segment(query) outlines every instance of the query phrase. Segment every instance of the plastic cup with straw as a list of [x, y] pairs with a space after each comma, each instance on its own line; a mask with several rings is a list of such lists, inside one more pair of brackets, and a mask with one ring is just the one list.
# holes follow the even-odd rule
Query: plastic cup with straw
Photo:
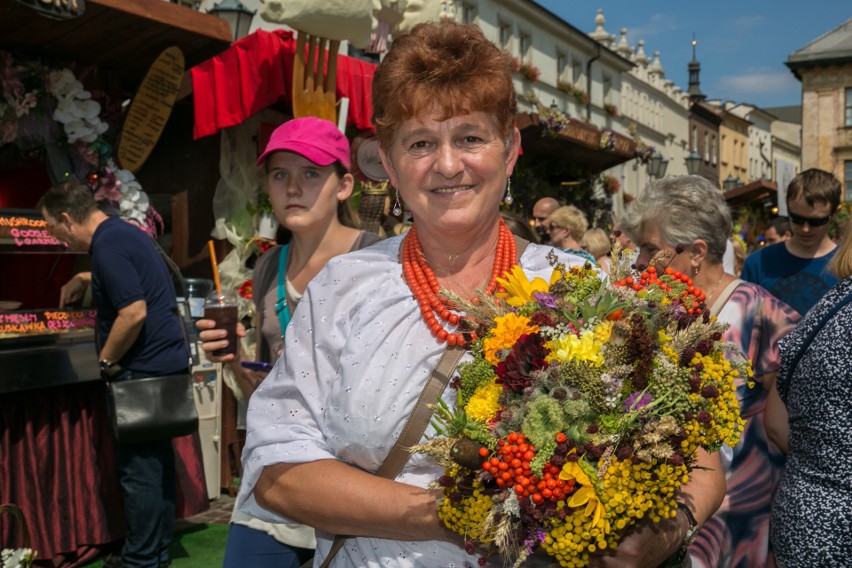
[[237, 353], [238, 340], [236, 331], [238, 319], [238, 303], [236, 295], [232, 290], [223, 290], [218, 269], [218, 265], [213, 241], [209, 240], [208, 245], [215, 288], [205, 299], [204, 318], [214, 320], [216, 324], [215, 329], [224, 329], [227, 333], [226, 338], [228, 345], [212, 352], [211, 355], [219, 357]]

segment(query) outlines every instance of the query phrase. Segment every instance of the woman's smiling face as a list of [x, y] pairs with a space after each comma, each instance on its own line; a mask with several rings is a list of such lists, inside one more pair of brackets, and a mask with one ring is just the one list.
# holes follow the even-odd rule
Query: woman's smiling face
[[320, 166], [296, 153], [281, 151], [270, 155], [267, 162], [269, 197], [275, 216], [282, 225], [294, 233], [307, 228], [328, 224], [337, 214], [338, 202], [347, 199], [352, 189], [352, 183], [346, 183], [348, 176], [342, 179], [338, 176], [335, 165]]
[[512, 129], [508, 143], [501, 135], [494, 119], [486, 113], [476, 112], [443, 120], [435, 110], [427, 115], [406, 120], [397, 131], [388, 150], [381, 152], [383, 162], [393, 185], [398, 188], [420, 231], [427, 230], [455, 233], [470, 231], [495, 222], [499, 214], [499, 204], [506, 190], [506, 183], [517, 159], [520, 136], [517, 129]]

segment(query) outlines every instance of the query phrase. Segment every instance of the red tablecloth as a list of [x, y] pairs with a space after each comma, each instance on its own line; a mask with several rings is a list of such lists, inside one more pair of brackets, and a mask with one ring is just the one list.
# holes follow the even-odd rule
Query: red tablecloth
[[[98, 381], [76, 385], [4, 394], [0, 406], [0, 502], [12, 502], [21, 507], [30, 530], [33, 549], [37, 551], [42, 566], [73, 567], [87, 563], [99, 555], [105, 545], [123, 538], [126, 529], [123, 516], [121, 495], [114, 468], [115, 447], [107, 417], [104, 385]], [[196, 434], [175, 440], [178, 485], [177, 498], [177, 517], [181, 518], [202, 512], [209, 507], [199, 441]], [[0, 543], [12, 543], [12, 523], [3, 518]]]
[[[192, 68], [194, 112], [194, 138], [199, 138], [216, 133], [219, 129], [239, 124], [259, 111], [276, 103], [290, 101], [294, 56], [296, 42], [291, 31], [278, 30], [271, 32], [258, 30], [233, 44], [228, 50]], [[338, 99], [347, 96], [350, 100], [349, 113], [347, 122], [362, 130], [372, 129], [372, 109], [371, 88], [375, 64], [339, 54], [338, 59], [336, 91]]]

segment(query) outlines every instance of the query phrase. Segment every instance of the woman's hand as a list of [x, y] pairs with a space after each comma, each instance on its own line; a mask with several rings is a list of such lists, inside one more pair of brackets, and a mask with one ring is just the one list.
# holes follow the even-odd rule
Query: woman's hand
[[251, 395], [268, 374], [268, 372], [262, 371], [257, 371], [245, 368], [240, 365], [238, 361], [232, 361], [230, 365], [235, 377], [237, 384], [245, 399], [249, 399]]
[[637, 522], [622, 540], [615, 550], [610, 550], [590, 555], [588, 567], [593, 568], [654, 568], [660, 565], [679, 550], [683, 542], [689, 526], [683, 514], [679, 513], [674, 519], [669, 519], [656, 523], [647, 519]]
[[[222, 356], [215, 356], [211, 352], [228, 347], [227, 332], [225, 329], [216, 329], [216, 321], [211, 319], [201, 319], [196, 322], [196, 327], [200, 330], [199, 337], [202, 340], [201, 347], [205, 352], [208, 360], [212, 362], [227, 362], [234, 361], [238, 363], [241, 359], [240, 355], [241, 353], [240, 345], [237, 345], [237, 350], [236, 354], [230, 354]], [[237, 322], [237, 336], [241, 338], [246, 336], [246, 330], [242, 323]]]

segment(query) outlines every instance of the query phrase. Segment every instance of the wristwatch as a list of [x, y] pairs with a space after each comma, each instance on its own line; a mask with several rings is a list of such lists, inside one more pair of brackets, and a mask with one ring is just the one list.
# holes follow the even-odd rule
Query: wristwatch
[[116, 364], [106, 359], [102, 359], [100, 360], [99, 361], [99, 365], [101, 372], [108, 372], [111, 368], [115, 366]]
[[700, 528], [692, 512], [688, 506], [682, 502], [678, 502], [677, 507], [685, 513], [689, 526], [683, 541], [683, 547], [685, 548], [694, 543], [698, 535]]

